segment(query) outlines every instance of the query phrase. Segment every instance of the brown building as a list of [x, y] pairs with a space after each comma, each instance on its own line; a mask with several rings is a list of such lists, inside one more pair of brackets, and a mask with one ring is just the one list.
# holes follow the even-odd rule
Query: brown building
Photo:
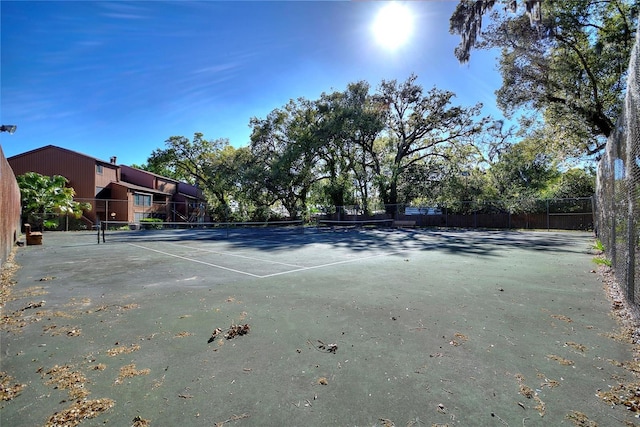
[[[198, 188], [192, 185], [128, 166], [121, 165], [122, 182], [126, 183], [133, 189], [143, 193], [146, 189], [152, 189], [157, 193], [149, 193], [153, 204], [157, 205], [154, 216], [170, 222], [191, 222], [204, 220], [204, 206], [205, 200], [202, 191]], [[162, 201], [161, 196], [169, 193], [171, 196], [169, 200]], [[140, 212], [134, 212], [134, 219], [139, 222]], [[165, 210], [160, 207], [161, 203], [166, 203]]]
[[194, 186], [131, 167], [116, 164], [116, 157], [112, 157], [108, 162], [76, 152], [52, 145], [48, 145], [7, 159], [16, 176], [29, 172], [36, 172], [46, 176], [61, 175], [69, 180], [69, 186], [75, 189], [75, 200], [92, 203], [92, 210], [85, 213], [83, 217], [87, 225], [93, 225], [98, 221], [113, 221], [129, 223], [139, 223], [141, 219], [152, 217], [175, 222], [202, 220], [205, 201], [201, 191]]

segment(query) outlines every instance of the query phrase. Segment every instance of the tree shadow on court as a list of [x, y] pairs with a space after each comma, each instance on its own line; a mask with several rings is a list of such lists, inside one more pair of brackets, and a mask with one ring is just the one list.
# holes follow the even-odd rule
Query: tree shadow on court
[[454, 230], [432, 229], [330, 229], [309, 228], [294, 230], [241, 231], [235, 232], [205, 229], [124, 231], [107, 235], [106, 242], [142, 243], [149, 242], [169, 242], [176, 243], [194, 241], [213, 242], [217, 241], [224, 242], [231, 248], [236, 250], [249, 248], [253, 250], [268, 252], [289, 250], [315, 246], [323, 246], [360, 253], [385, 252], [401, 254], [416, 251], [443, 251], [450, 254], [481, 256], [504, 256], [504, 249], [528, 249], [542, 251], [552, 250], [558, 252], [576, 252], [575, 238], [580, 237], [569, 232], [458, 229]]

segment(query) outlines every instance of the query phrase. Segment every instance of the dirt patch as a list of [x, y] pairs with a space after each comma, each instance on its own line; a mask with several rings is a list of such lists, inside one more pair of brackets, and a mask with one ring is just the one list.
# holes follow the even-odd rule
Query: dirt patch
[[[225, 339], [229, 340], [234, 338], [238, 336], [247, 335], [250, 331], [250, 325], [246, 324], [242, 325], [232, 324], [227, 331], [223, 335]], [[223, 332], [221, 328], [216, 328], [213, 332], [210, 338], [209, 337], [208, 343], [215, 341]]]
[[129, 346], [121, 346], [117, 347], [107, 350], [107, 354], [112, 357], [122, 354], [125, 354], [134, 352], [140, 350], [140, 345], [137, 344], [133, 344]]
[[601, 399], [611, 405], [624, 405], [629, 410], [635, 412], [640, 412], [640, 382], [632, 382], [628, 383], [620, 383], [606, 391], [599, 391], [597, 394]]
[[87, 382], [86, 377], [81, 372], [75, 371], [68, 365], [61, 366], [55, 365], [54, 367], [44, 373], [44, 376], [48, 376], [50, 378], [44, 383], [47, 385], [54, 385], [57, 389], [68, 390], [69, 397], [72, 399], [82, 399], [88, 396], [90, 393], [85, 386]]
[[574, 349], [580, 352], [584, 352], [587, 350], [586, 346], [583, 345], [575, 342], [569, 341], [570, 342], [566, 342], [565, 345]]
[[0, 400], [7, 401], [11, 400], [20, 394], [21, 392], [26, 386], [25, 384], [14, 383], [13, 378], [4, 372], [0, 372]]
[[[609, 361], [615, 365], [629, 370], [636, 379], [640, 373], [640, 333], [640, 313], [628, 303], [619, 285], [616, 281], [612, 268], [605, 266], [599, 266], [599, 272], [603, 278], [604, 288], [612, 305], [612, 313], [621, 327], [620, 332], [609, 335], [613, 339], [634, 345], [634, 360], [629, 362]], [[598, 391], [597, 395], [610, 405], [624, 405], [629, 411], [640, 412], [640, 382], [635, 381], [622, 382], [606, 391]]]
[[249, 418], [250, 414], [242, 413], [244, 414], [236, 415], [232, 415], [229, 419], [222, 421], [214, 423], [214, 427], [222, 427], [226, 424], [231, 422], [236, 421], [247, 418]]
[[133, 419], [132, 423], [133, 421], [132, 427], [147, 427], [151, 425], [151, 421], [147, 419], [142, 418], [138, 416], [137, 416]]
[[125, 378], [132, 378], [138, 376], [147, 375], [150, 373], [150, 369], [137, 370], [135, 364], [130, 364], [124, 366], [120, 368], [120, 372], [118, 377], [115, 382], [115, 384], [122, 384]]
[[454, 338], [450, 340], [449, 344], [453, 346], [458, 346], [467, 341], [469, 337], [461, 333], [457, 332], [454, 334]]
[[591, 420], [583, 413], [577, 411], [573, 411], [566, 415], [566, 418], [571, 421], [572, 421], [575, 426], [593, 427], [597, 427], [597, 423]]
[[185, 331], [182, 331], [173, 336], [175, 337], [173, 338], [182, 338], [186, 337], [194, 335], [193, 334], [193, 333]]
[[[519, 393], [528, 399], [532, 399], [536, 402], [536, 406], [534, 407], [538, 412], [542, 418], [546, 413], [546, 404], [542, 401], [538, 395], [538, 393], [524, 383], [525, 379], [522, 374], [516, 374], [515, 377], [519, 385]], [[519, 405], [524, 408], [524, 405], [520, 404]]]
[[569, 323], [573, 322], [572, 321], [572, 319], [564, 315], [560, 315], [554, 314], [549, 316], [552, 316], [550, 317]]
[[569, 366], [574, 365], [574, 361], [552, 354], [550, 354], [546, 356], [548, 359], [556, 361], [560, 364], [565, 366]]
[[103, 399], [87, 400], [85, 399], [76, 401], [69, 407], [60, 412], [58, 412], [51, 416], [45, 426], [48, 427], [59, 427], [57, 426], [73, 427], [78, 425], [85, 420], [96, 417], [114, 406], [115, 402], [110, 399], [105, 398]]
[[4, 262], [0, 271], [0, 307], [4, 307], [4, 306], [10, 299], [12, 289], [16, 282], [13, 279], [20, 266], [15, 262], [15, 258], [16, 248], [10, 253], [5, 262]]

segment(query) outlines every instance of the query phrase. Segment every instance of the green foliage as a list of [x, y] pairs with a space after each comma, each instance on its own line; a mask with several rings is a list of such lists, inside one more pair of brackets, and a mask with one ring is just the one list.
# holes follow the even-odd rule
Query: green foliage
[[365, 212], [369, 211], [368, 203], [370, 190], [369, 184], [375, 176], [380, 174], [380, 167], [378, 151], [381, 145], [376, 143], [377, 138], [385, 128], [385, 111], [381, 106], [369, 93], [370, 86], [366, 81], [348, 84], [346, 91], [323, 94], [316, 104], [319, 116], [316, 132], [323, 143], [319, 153], [321, 164], [323, 202], [335, 206], [342, 206], [350, 204], [356, 204], [355, 193], [360, 192], [360, 201]]
[[380, 196], [385, 204], [398, 204], [398, 184], [408, 168], [414, 164], [432, 157], [447, 157], [451, 152], [472, 142], [474, 137], [483, 129], [489, 118], [477, 118], [483, 105], [479, 104], [468, 108], [450, 105], [454, 96], [452, 92], [439, 90], [435, 87], [426, 92], [416, 81], [418, 76], [412, 75], [405, 81], [399, 84], [396, 80], [383, 81], [375, 98], [386, 110], [386, 121], [389, 132], [388, 147], [390, 156], [385, 159], [379, 158], [380, 165], [386, 163], [386, 168], [381, 168], [382, 176], [377, 177]]
[[603, 253], [605, 252], [605, 248], [603, 242], [602, 244], [601, 240], [597, 239], [594, 244], [593, 248], [599, 252]]
[[612, 267], [612, 262], [609, 260], [605, 258], [599, 257], [594, 257], [593, 260], [594, 263], [598, 265], [604, 265], [608, 267]]
[[67, 187], [68, 180], [61, 175], [46, 176], [33, 172], [29, 172], [17, 177], [18, 184], [21, 192], [21, 201], [23, 214], [26, 215], [27, 221], [32, 224], [34, 229], [54, 228], [58, 227], [58, 215], [65, 216], [69, 215], [79, 219], [84, 212], [91, 209], [91, 204], [77, 202], [73, 200], [75, 192], [72, 187]]
[[[527, 13], [515, 13], [507, 8], [493, 6], [507, 2], [461, 0], [451, 19], [451, 32], [461, 36], [461, 44], [455, 53], [461, 62], [469, 61], [469, 53], [473, 48], [499, 49], [501, 53], [499, 68], [504, 81], [497, 94], [498, 104], [508, 116], [520, 109], [532, 109], [542, 115], [548, 141], [562, 149], [567, 156], [599, 154], [614, 128], [614, 124], [621, 110], [625, 87], [626, 72], [637, 26], [639, 0], [577, 0], [524, 2], [528, 7]], [[483, 24], [482, 17], [490, 14], [489, 26]]]
[[548, 189], [542, 194], [546, 198], [555, 198], [559, 199], [566, 198], [573, 198], [590, 197], [595, 193], [596, 177], [594, 169], [580, 169], [574, 168], [563, 173], [549, 185]]
[[251, 118], [251, 124], [253, 128], [250, 149], [254, 159], [253, 173], [262, 187], [261, 199], [269, 201], [270, 205], [278, 201], [287, 210], [290, 218], [299, 218], [307, 209], [307, 197], [312, 186], [320, 177], [319, 160], [323, 142], [318, 131], [318, 110], [314, 104], [303, 98], [292, 100], [282, 108], [274, 109], [265, 119]]
[[489, 170], [492, 185], [496, 188], [502, 199], [510, 200], [535, 199], [543, 197], [543, 193], [549, 184], [560, 177], [560, 173], [554, 164], [552, 156], [540, 151], [536, 140], [524, 140], [519, 143], [506, 148], [500, 155], [497, 162], [493, 164]]
[[213, 219], [223, 221], [228, 220], [230, 216], [230, 209], [229, 204], [232, 199], [240, 200], [247, 191], [241, 193], [239, 189], [246, 183], [247, 176], [253, 178], [251, 171], [251, 159], [247, 148], [236, 149], [230, 145], [228, 139], [207, 140], [202, 133], [195, 133], [192, 140], [182, 136], [173, 136], [165, 141], [166, 149], [155, 149], [147, 161], [146, 170], [181, 181], [196, 184], [202, 189], [209, 202]]
[[158, 218], [141, 218], [140, 221], [142, 229], [161, 229], [163, 228], [161, 223], [163, 222], [162, 219]]
[[572, 169], [562, 173], [562, 164], [543, 133], [535, 133], [515, 143], [514, 127], [506, 129], [503, 122], [480, 116], [480, 105], [465, 107], [452, 105], [453, 93], [436, 89], [425, 91], [418, 83], [415, 74], [403, 82], [384, 81], [374, 94], [366, 82], [350, 83], [345, 90], [322, 94], [318, 100], [297, 99], [271, 111], [265, 118], [251, 118], [252, 131], [250, 146], [236, 149], [225, 140], [208, 141], [198, 132], [192, 140], [176, 136], [167, 139], [165, 150], [155, 150], [148, 163], [158, 168], [165, 168], [200, 186], [208, 198], [212, 219], [220, 221], [269, 220], [277, 215], [298, 218], [314, 210], [329, 211], [334, 206], [358, 206], [359, 212], [372, 213], [375, 206], [422, 202], [432, 206], [457, 206], [457, 212], [484, 210], [484, 201], [503, 200], [503, 209], [513, 212], [522, 210], [545, 211], [547, 206], [534, 201], [546, 197], [578, 197], [592, 195], [593, 171]]

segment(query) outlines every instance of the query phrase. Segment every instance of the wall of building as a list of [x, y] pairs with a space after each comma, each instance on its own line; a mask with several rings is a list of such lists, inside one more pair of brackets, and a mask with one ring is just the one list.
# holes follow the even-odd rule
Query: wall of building
[[73, 187], [77, 197], [84, 198], [93, 198], [95, 194], [95, 161], [77, 153], [51, 146], [48, 146], [43, 148], [12, 157], [8, 160], [16, 175], [21, 175], [28, 172], [36, 172], [42, 175], [48, 176], [59, 175], [63, 176], [69, 180], [69, 186]]
[[110, 212], [110, 217], [112, 213], [116, 213], [115, 221], [124, 221], [131, 222], [133, 218], [129, 211], [130, 210], [129, 195], [127, 188], [116, 184], [111, 184], [111, 199], [109, 208]]
[[197, 187], [196, 186], [181, 182], [179, 182], [178, 185], [177, 192], [185, 194], [204, 201], [204, 196], [202, 190]]
[[[111, 182], [115, 182], [119, 181], [118, 170], [119, 168], [115, 165], [100, 161], [92, 160], [93, 165], [92, 170], [92, 176], [95, 181], [93, 192], [95, 197], [100, 189], [107, 187]], [[101, 173], [98, 173], [98, 167], [101, 167]]]
[[[69, 150], [54, 146], [48, 146], [34, 150], [11, 157], [8, 161], [16, 176], [29, 172], [35, 172], [47, 176], [60, 175], [65, 177], [69, 181], [68, 186], [74, 189], [76, 199], [85, 201], [94, 199], [99, 188], [107, 187], [111, 181], [117, 181], [119, 177], [117, 165], [97, 160], [91, 157]], [[97, 207], [92, 201], [92, 210], [84, 214], [88, 221], [95, 222]], [[97, 174], [97, 164], [102, 165], [102, 174]]]
[[5, 157], [1, 147], [0, 148], [0, 267], [3, 265], [10, 253], [20, 231], [20, 216], [21, 212], [20, 199], [20, 191], [13, 171]]
[[124, 165], [120, 165], [121, 170], [122, 180], [129, 183], [145, 187], [166, 193], [175, 194], [178, 190], [178, 182], [174, 180], [146, 171], [134, 168]]
[[121, 172], [122, 180], [129, 183], [153, 189], [154, 187], [155, 176], [151, 173], [130, 167], [125, 165], [121, 165]]
[[[61, 175], [68, 179], [70, 187], [74, 188], [76, 201], [91, 203], [92, 209], [84, 212], [83, 219], [89, 227], [96, 223], [98, 218], [102, 221], [110, 220], [131, 222], [136, 220], [136, 214], [153, 215], [169, 221], [186, 220], [190, 217], [191, 213], [204, 199], [201, 190], [194, 186], [152, 173], [116, 163], [117, 159], [113, 157], [108, 162], [70, 150], [51, 145], [10, 157], [8, 161], [17, 176], [29, 172], [36, 172], [46, 176]], [[135, 206], [134, 201], [134, 193], [150, 194], [153, 202], [151, 206]], [[100, 198], [95, 197], [100, 193]]]

